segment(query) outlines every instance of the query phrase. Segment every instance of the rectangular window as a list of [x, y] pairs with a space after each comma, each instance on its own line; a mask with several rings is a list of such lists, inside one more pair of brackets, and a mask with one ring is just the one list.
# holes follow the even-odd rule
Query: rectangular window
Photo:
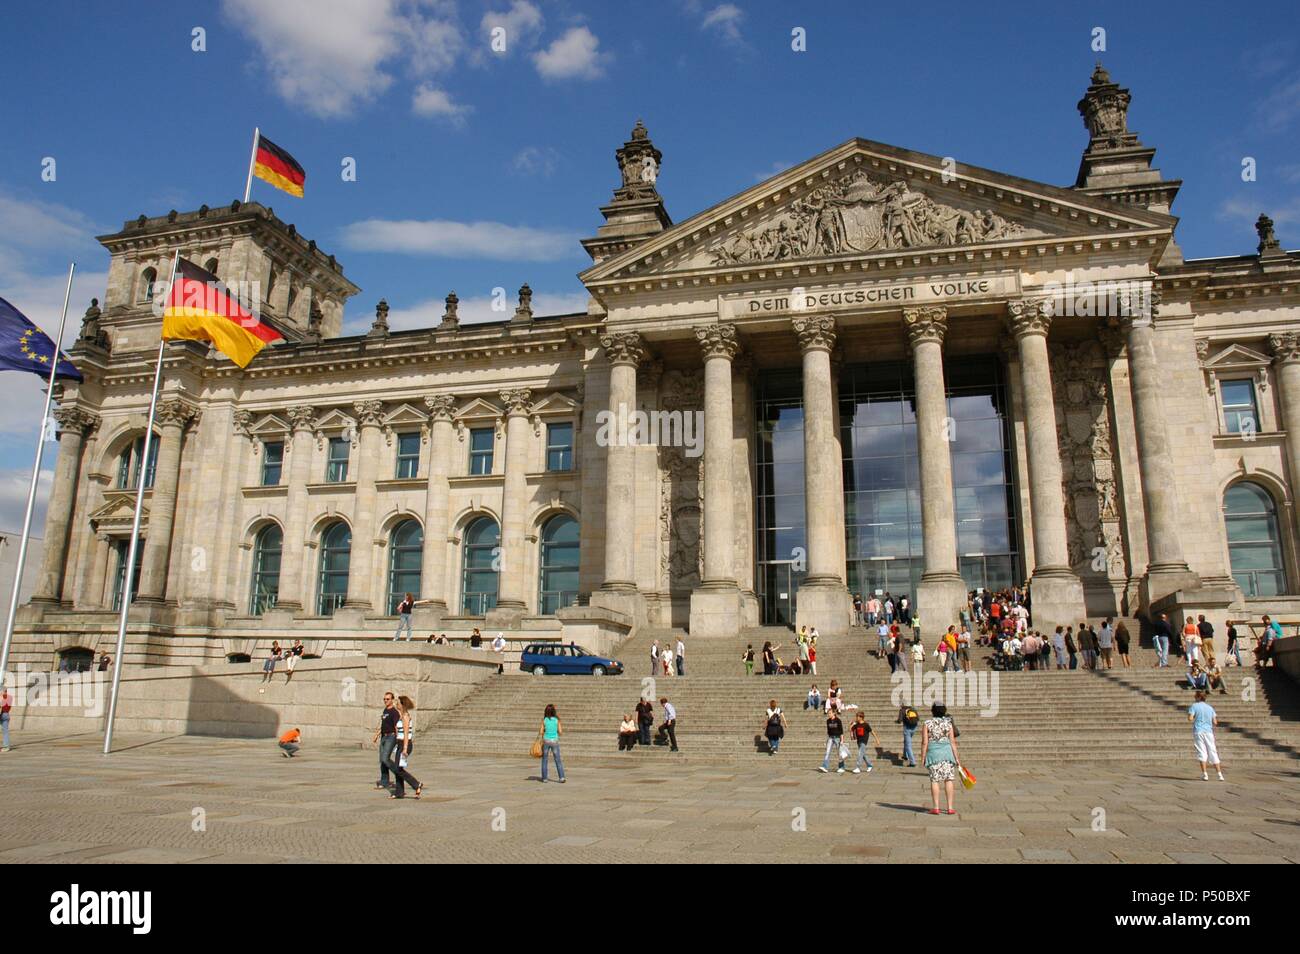
[[282, 478], [284, 443], [279, 441], [269, 442], [264, 442], [261, 482], [262, 486], [275, 486], [280, 484]]
[[420, 450], [420, 435], [416, 433], [398, 435], [396, 474], [397, 479], [418, 477]]
[[1259, 429], [1259, 420], [1256, 408], [1254, 387], [1252, 381], [1247, 379], [1221, 381], [1220, 386], [1224, 417], [1225, 433], [1236, 434], [1258, 433]]
[[326, 482], [343, 482], [347, 480], [350, 448], [350, 443], [347, 438], [330, 438], [329, 444]]
[[469, 471], [471, 475], [484, 475], [492, 473], [493, 461], [494, 429], [490, 427], [470, 429], [470, 467]]
[[573, 425], [569, 423], [558, 423], [547, 425], [547, 471], [568, 471], [572, 469], [573, 451]]

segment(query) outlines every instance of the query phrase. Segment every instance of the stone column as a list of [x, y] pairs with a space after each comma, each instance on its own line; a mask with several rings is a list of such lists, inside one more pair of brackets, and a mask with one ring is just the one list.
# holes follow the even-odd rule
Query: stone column
[[637, 366], [646, 356], [644, 341], [637, 332], [620, 332], [602, 336], [601, 343], [610, 365], [608, 419], [597, 430], [598, 443], [603, 439], [606, 462], [605, 510], [605, 556], [604, 581], [600, 589], [591, 595], [591, 604], [629, 614], [637, 624], [645, 623], [645, 610], [635, 582], [635, 447], [632, 442], [631, 416], [636, 409]]
[[915, 602], [922, 624], [922, 634], [932, 639], [959, 619], [959, 611], [965, 600], [966, 585], [957, 571], [955, 517], [950, 450], [950, 423], [948, 419], [943, 361], [943, 345], [948, 323], [946, 308], [938, 305], [904, 309], [903, 318], [913, 356], [915, 387], [915, 413], [917, 430], [924, 558], [924, 569]]
[[1017, 344], [1026, 435], [1027, 462], [1034, 560], [1031, 578], [1033, 626], [1043, 632], [1053, 632], [1056, 626], [1076, 623], [1085, 616], [1082, 583], [1069, 566], [1062, 474], [1047, 337], [1053, 315], [1048, 299], [1011, 301], [1007, 305], [1008, 327]]
[[734, 325], [721, 323], [695, 329], [695, 333], [702, 350], [704, 363], [703, 570], [701, 586], [691, 594], [689, 630], [692, 636], [714, 637], [736, 635], [740, 628], [740, 596], [735, 577], [734, 488], [732, 483], [733, 415], [732, 362], [739, 349]]
[[305, 584], [307, 555], [311, 552], [306, 541], [309, 503], [307, 488], [313, 459], [315, 414], [315, 409], [305, 404], [288, 407], [287, 413], [291, 426], [288, 445], [289, 463], [286, 510], [279, 589], [276, 609], [293, 614], [304, 612], [304, 600], [310, 600]]
[[[171, 551], [183, 437], [186, 426], [197, 417], [197, 409], [183, 401], [172, 398], [159, 404], [155, 417], [160, 429], [159, 445], [154, 482], [148, 505], [148, 523], [140, 577], [138, 601], [159, 603], [165, 599]], [[140, 479], [144, 479], [145, 467], [142, 461]]]
[[802, 365], [806, 534], [806, 571], [796, 593], [796, 625], [816, 626], [822, 634], [847, 633], [850, 621], [850, 598], [843, 577], [843, 547], [837, 540], [845, 534], [834, 505], [835, 495], [840, 487], [841, 453], [835, 422], [831, 365], [831, 353], [836, 341], [835, 319], [827, 316], [796, 317], [792, 323], [802, 351]]
[[[1268, 343], [1277, 371], [1277, 384], [1282, 415], [1281, 427], [1286, 431], [1286, 451], [1289, 484], [1294, 497], [1300, 489], [1300, 335], [1293, 333], [1269, 335]], [[1300, 506], [1292, 506], [1296, 519], [1300, 522]], [[1300, 534], [1300, 524], [1296, 530]]]
[[85, 436], [99, 424], [99, 417], [76, 406], [59, 407], [53, 415], [60, 427], [59, 450], [48, 504], [40, 569], [31, 601], [35, 603], [56, 603], [64, 601], [64, 583], [67, 575], [70, 533], [76, 497], [77, 481]]
[[526, 475], [529, 461], [530, 429], [528, 414], [533, 402], [530, 388], [502, 390], [499, 395], [506, 414], [506, 434], [505, 465], [501, 511], [501, 568], [497, 606], [487, 614], [485, 622], [489, 627], [516, 628], [528, 610], [526, 569], [527, 541], [526, 517], [528, 498]]
[[427, 606], [417, 607], [417, 616], [436, 622], [448, 613], [447, 596], [447, 552], [449, 528], [449, 466], [453, 442], [453, 417], [456, 401], [454, 395], [431, 395], [424, 399], [431, 418], [429, 465], [427, 482], [420, 598], [433, 601]]
[[1161, 600], [1177, 591], [1199, 587], [1200, 581], [1191, 571], [1185, 559], [1181, 544], [1175, 472], [1162, 403], [1163, 376], [1155, 353], [1153, 307], [1136, 305], [1120, 320], [1126, 334], [1142, 496], [1148, 542], [1149, 562], [1141, 587], [1141, 604], [1148, 612]]
[[[386, 606], [377, 605], [376, 594], [377, 575], [374, 570], [377, 496], [375, 483], [380, 454], [382, 402], [377, 400], [354, 402], [358, 433], [358, 440], [350, 557], [348, 594], [344, 607], [365, 613], [386, 610]], [[380, 585], [378, 602], [382, 603], [385, 587]]]

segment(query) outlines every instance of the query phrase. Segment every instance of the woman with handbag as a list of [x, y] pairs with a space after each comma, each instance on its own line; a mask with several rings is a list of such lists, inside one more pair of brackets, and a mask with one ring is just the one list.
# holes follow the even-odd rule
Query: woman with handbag
[[388, 797], [395, 799], [405, 798], [405, 785], [409, 784], [414, 790], [414, 799], [419, 800], [424, 786], [409, 772], [407, 767], [413, 745], [414, 717], [415, 703], [406, 695], [398, 695], [396, 703], [399, 718], [395, 727], [397, 744], [392, 753], [391, 767], [396, 780], [395, 790]]
[[929, 814], [940, 815], [939, 804], [940, 783], [944, 784], [947, 802], [946, 814], [954, 815], [954, 783], [960, 767], [957, 751], [955, 727], [951, 718], [947, 716], [946, 707], [941, 703], [935, 703], [932, 707], [932, 718], [924, 723], [921, 758], [930, 773], [932, 804]]
[[562, 730], [555, 706], [549, 703], [544, 710], [544, 717], [539, 728], [539, 740], [541, 744], [541, 782], [546, 783], [548, 779], [548, 754], [553, 755], [559, 780], [563, 784], [566, 780], [560, 753], [559, 740]]

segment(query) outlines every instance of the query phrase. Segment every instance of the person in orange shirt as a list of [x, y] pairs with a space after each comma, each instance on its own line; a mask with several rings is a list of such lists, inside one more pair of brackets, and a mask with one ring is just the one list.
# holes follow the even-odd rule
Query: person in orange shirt
[[281, 736], [278, 744], [283, 753], [286, 758], [290, 758], [294, 756], [300, 748], [301, 732], [299, 728], [292, 728]]

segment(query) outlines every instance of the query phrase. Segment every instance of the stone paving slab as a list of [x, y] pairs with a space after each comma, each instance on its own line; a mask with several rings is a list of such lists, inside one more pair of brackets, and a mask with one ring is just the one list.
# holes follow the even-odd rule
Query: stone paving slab
[[[924, 773], [881, 764], [870, 776], [822, 776], [815, 766], [757, 760], [725, 770], [693, 762], [668, 767], [594, 762], [571, 766], [568, 785], [539, 785], [534, 761], [523, 758], [421, 756], [411, 767], [427, 784], [423, 799], [396, 803], [374, 788], [375, 753], [355, 747], [306, 746], [298, 759], [284, 760], [272, 742], [182, 738], [123, 740], [123, 748], [105, 760], [92, 737], [57, 746], [21, 745], [0, 756], [0, 858], [7, 863], [160, 863], [249, 864], [375, 861], [505, 863], [771, 862], [1295, 863], [1300, 856], [1300, 793], [1286, 767], [1235, 768], [1226, 783], [1205, 784], [1190, 763], [1069, 766], [1072, 783], [1062, 784], [1059, 767], [984, 769], [974, 791], [956, 790], [958, 816], [929, 816], [929, 783]], [[204, 831], [193, 831], [194, 809], [203, 808]], [[1091, 828], [1098, 809], [1105, 811], [1105, 830]]]

